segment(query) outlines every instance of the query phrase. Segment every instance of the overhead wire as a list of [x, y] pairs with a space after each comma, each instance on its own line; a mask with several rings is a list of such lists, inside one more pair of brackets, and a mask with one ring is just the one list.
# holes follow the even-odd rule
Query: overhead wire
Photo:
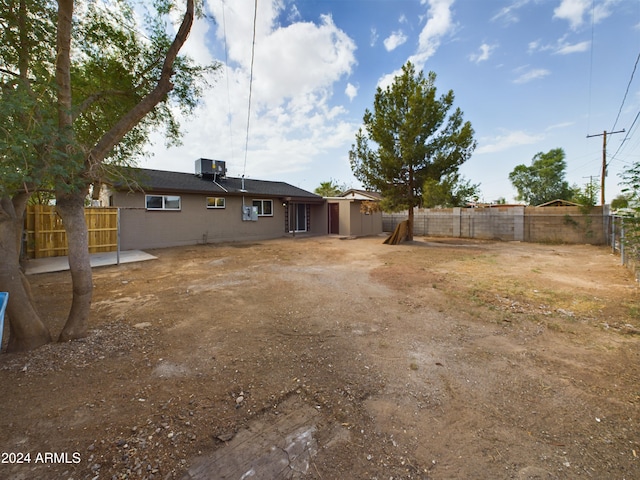
[[252, 40], [251, 57], [250, 69], [249, 90], [246, 133], [244, 158], [243, 177], [244, 178], [246, 171], [246, 166], [247, 160], [249, 139], [250, 123], [251, 110], [252, 90], [254, 67], [255, 48], [256, 34], [257, 14], [258, 0], [255, 0], [254, 5], [253, 34]]
[[610, 131], [614, 131], [616, 126], [619, 119], [629, 92], [638, 64], [640, 60], [640, 51], [634, 65], [629, 82], [628, 83], [625, 93], [613, 126]]
[[[610, 158], [607, 165], [614, 160], [617, 160], [625, 164], [629, 165], [633, 163], [632, 161], [628, 161], [622, 160], [616, 157], [631, 143], [632, 136], [634, 135], [634, 128], [637, 133], [638, 127], [638, 121], [640, 117], [640, 112], [639, 110], [629, 128], [626, 129], [624, 138], [620, 143], [614, 154]], [[614, 123], [613, 131], [622, 113], [635, 73], [640, 62], [640, 52], [639, 52], [634, 64], [631, 75], [624, 94], [622, 102]], [[631, 151], [635, 150], [640, 142], [636, 140], [636, 143], [631, 146]], [[640, 8], [637, 12], [640, 13]], [[630, 155], [633, 152], [629, 152]]]
[[222, 0], [222, 9], [223, 29], [224, 43], [225, 65], [226, 79], [227, 89], [228, 111], [229, 134], [230, 150], [231, 159], [233, 160], [234, 156], [233, 145], [233, 137], [232, 118], [231, 101], [229, 75], [228, 48], [227, 41], [226, 23], [225, 10], [225, 2], [226, 1]]
[[587, 135], [589, 135], [590, 127], [591, 106], [592, 94], [593, 70], [593, 59], [594, 45], [595, 15], [595, 0], [592, 0], [592, 12], [591, 19], [592, 17], [591, 28], [590, 57], [589, 60], [589, 76], [588, 91], [587, 124]]
[[[611, 156], [611, 160], [607, 163], [607, 165], [612, 161], [615, 159], [618, 160], [616, 157], [626, 143], [628, 141], [632, 131], [637, 122], [640, 117], [640, 110], [636, 115], [631, 125], [627, 130], [624, 137], [615, 153]], [[625, 163], [629, 163], [627, 162], [622, 162]]]
[[[621, 142], [616, 151], [610, 158], [607, 164], [611, 163], [614, 159], [618, 160], [616, 157], [622, 150], [628, 140], [629, 140], [633, 130], [640, 116], [640, 110], [636, 115], [630, 127], [626, 130], [624, 139]], [[622, 111], [636, 71], [638, 64], [640, 61], [640, 51], [634, 64], [634, 65], [629, 82], [628, 82], [626, 90], [613, 127], [612, 132], [616, 126]], [[628, 163], [627, 161], [622, 163]]]

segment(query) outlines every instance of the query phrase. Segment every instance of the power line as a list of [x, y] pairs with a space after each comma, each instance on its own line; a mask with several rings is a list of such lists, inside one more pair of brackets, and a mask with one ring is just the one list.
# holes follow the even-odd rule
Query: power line
[[252, 90], [253, 77], [254, 65], [255, 45], [256, 35], [257, 13], [258, 0], [255, 0], [254, 5], [253, 33], [251, 55], [249, 90], [248, 108], [247, 117], [247, 126], [246, 133], [245, 150], [243, 172], [243, 180], [245, 175], [247, 158], [249, 137], [251, 108]]
[[640, 111], [639, 111], [634, 119], [632, 123], [620, 145], [614, 154], [611, 158], [611, 160], [615, 159], [616, 156], [621, 150], [626, 141], [628, 140], [632, 130], [634, 127], [640, 116]]
[[595, 0], [592, 0], [592, 12], [591, 19], [592, 17], [591, 32], [590, 52], [589, 67], [589, 74], [588, 97], [587, 127], [587, 136], [590, 129], [591, 100], [592, 91], [593, 71], [593, 61], [594, 41], [595, 19]]
[[228, 107], [230, 139], [230, 149], [231, 159], [233, 160], [234, 156], [233, 149], [233, 134], [232, 123], [231, 100], [230, 92], [229, 73], [228, 55], [227, 36], [226, 29], [225, 6], [225, 1], [223, 0], [222, 3], [223, 30], [224, 40], [225, 64], [226, 80], [227, 87]]
[[613, 126], [610, 130], [614, 130], [616, 126], [620, 116], [627, 97], [631, 84], [633, 80], [636, 69], [640, 60], [640, 53], [639, 53], [636, 59], [631, 76], [626, 89], [620, 108]]

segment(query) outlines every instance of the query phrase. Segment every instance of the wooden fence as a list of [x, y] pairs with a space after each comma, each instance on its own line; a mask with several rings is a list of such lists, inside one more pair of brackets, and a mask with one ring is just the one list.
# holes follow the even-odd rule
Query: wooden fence
[[[37, 258], [61, 256], [68, 255], [66, 234], [61, 218], [57, 213], [54, 206], [35, 205], [27, 208], [25, 223], [26, 240], [24, 252], [28, 258]], [[85, 216], [88, 232], [89, 253], [95, 253], [116, 251], [118, 244], [118, 208], [85, 208]]]

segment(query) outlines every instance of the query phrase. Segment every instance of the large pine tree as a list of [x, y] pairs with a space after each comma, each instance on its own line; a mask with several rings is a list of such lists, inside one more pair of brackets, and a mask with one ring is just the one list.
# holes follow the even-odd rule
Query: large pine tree
[[425, 77], [422, 71], [416, 74], [414, 66], [408, 62], [392, 84], [384, 89], [378, 87], [374, 101], [373, 111], [366, 110], [363, 118], [364, 126], [356, 135], [356, 141], [349, 153], [351, 166], [355, 176], [368, 188], [379, 192], [383, 195], [382, 208], [388, 211], [408, 210], [409, 226], [406, 240], [413, 240], [413, 208], [421, 205], [424, 183], [429, 179], [438, 181], [445, 176], [454, 174], [463, 163], [469, 159], [476, 146], [470, 122], [463, 122], [463, 112], [458, 108], [452, 111], [455, 94], [451, 90], [437, 99], [435, 83], [436, 75], [433, 71]]

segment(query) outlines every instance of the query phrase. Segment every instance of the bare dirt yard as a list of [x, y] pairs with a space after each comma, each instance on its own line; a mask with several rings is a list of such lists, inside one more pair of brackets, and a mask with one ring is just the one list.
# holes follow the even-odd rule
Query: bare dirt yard
[[[90, 335], [82, 341], [49, 345], [28, 354], [0, 354], [0, 479], [344, 479], [639, 479], [640, 475], [640, 313], [637, 283], [608, 248], [582, 245], [552, 245], [425, 238], [397, 246], [382, 245], [382, 237], [354, 239], [315, 237], [245, 243], [195, 246], [150, 251], [158, 260], [94, 269], [95, 290]], [[70, 275], [65, 272], [31, 276], [41, 312], [55, 335], [59, 332], [69, 304]]]

